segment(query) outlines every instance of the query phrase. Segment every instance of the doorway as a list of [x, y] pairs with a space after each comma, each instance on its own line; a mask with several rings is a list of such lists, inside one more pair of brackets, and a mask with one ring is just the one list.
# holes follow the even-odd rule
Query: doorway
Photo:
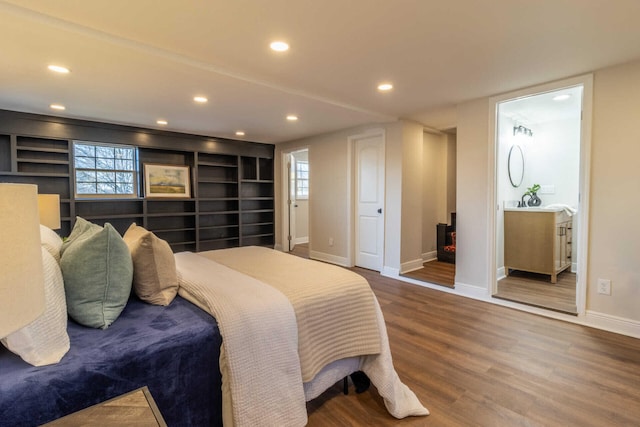
[[306, 250], [308, 253], [309, 241], [309, 198], [310, 194], [309, 157], [309, 150], [307, 148], [289, 152], [283, 154], [283, 162], [284, 174], [287, 178], [284, 182], [285, 187], [283, 193], [287, 195], [284, 202], [286, 207], [283, 211], [283, 249], [287, 252], [294, 251], [298, 245], [298, 250]]
[[402, 276], [416, 280], [451, 288], [455, 287], [456, 224], [457, 172], [456, 168], [457, 146], [457, 130], [453, 128], [440, 131], [425, 130], [423, 135], [422, 190], [422, 267], [401, 273]]
[[588, 158], [585, 152], [589, 139], [588, 129], [583, 118], [586, 94], [590, 94], [590, 78], [583, 78], [505, 96], [495, 101], [496, 120], [495, 127], [495, 189], [496, 203], [495, 226], [495, 278], [492, 293], [493, 297], [574, 315], [584, 310], [584, 264], [587, 234], [587, 206], [581, 194], [587, 194]]

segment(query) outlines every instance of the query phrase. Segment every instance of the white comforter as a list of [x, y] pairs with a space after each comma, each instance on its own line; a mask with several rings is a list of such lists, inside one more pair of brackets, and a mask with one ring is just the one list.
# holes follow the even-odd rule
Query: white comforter
[[252, 278], [194, 253], [178, 253], [176, 259], [180, 283], [180, 295], [212, 314], [218, 321], [223, 340], [220, 362], [223, 382], [223, 420], [226, 426], [303, 426], [307, 421], [305, 401], [314, 398], [341, 378], [358, 369], [363, 370], [377, 388], [391, 414], [398, 418], [414, 415], [428, 415], [428, 410], [422, 406], [413, 392], [401, 382], [393, 367], [384, 320], [378, 304], [374, 298], [382, 349], [379, 354], [341, 360], [331, 363], [310, 382], [303, 384], [298, 349], [298, 334], [294, 310], [286, 297], [280, 291]]

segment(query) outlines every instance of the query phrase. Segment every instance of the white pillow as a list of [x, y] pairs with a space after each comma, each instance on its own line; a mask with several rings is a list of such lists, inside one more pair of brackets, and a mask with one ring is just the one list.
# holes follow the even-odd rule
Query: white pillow
[[59, 264], [60, 261], [60, 251], [63, 241], [57, 233], [51, 229], [43, 225], [40, 225], [40, 229], [41, 243], [42, 247], [46, 248], [47, 250], [54, 258]]
[[67, 331], [67, 312], [62, 274], [58, 263], [43, 245], [41, 249], [45, 283], [45, 312], [31, 323], [1, 340], [3, 345], [31, 365], [40, 366], [58, 363], [71, 347]]

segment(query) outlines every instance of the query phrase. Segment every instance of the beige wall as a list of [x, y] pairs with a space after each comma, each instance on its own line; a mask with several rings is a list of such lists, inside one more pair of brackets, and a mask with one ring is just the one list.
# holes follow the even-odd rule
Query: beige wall
[[402, 144], [402, 162], [401, 166], [402, 176], [401, 190], [402, 194], [401, 223], [401, 246], [400, 263], [402, 272], [422, 267], [422, 218], [423, 182], [422, 178], [423, 158], [423, 125], [412, 122], [402, 122], [403, 127]]
[[423, 255], [435, 256], [434, 252], [437, 250], [436, 224], [441, 223], [450, 223], [451, 213], [456, 211], [456, 135], [430, 132], [424, 132], [423, 139], [423, 150], [422, 173], [423, 186], [422, 229], [422, 249]]
[[447, 193], [446, 189], [447, 179], [447, 150], [446, 135], [424, 132], [422, 176], [423, 182], [423, 207], [422, 218], [423, 222], [422, 231], [422, 252], [427, 253], [436, 251], [436, 224], [441, 223], [448, 222], [448, 218], [446, 213], [447, 205]]
[[489, 99], [479, 99], [458, 106], [457, 149], [457, 201], [456, 283], [488, 289], [489, 255], [488, 251], [489, 235], [488, 229], [489, 189], [489, 143], [488, 139], [489, 109]]
[[447, 134], [446, 138], [447, 140], [447, 169], [446, 176], [447, 180], [446, 185], [447, 199], [445, 212], [449, 215], [452, 212], [456, 212], [457, 171], [457, 136], [454, 134]]
[[[587, 286], [587, 309], [640, 322], [640, 209], [640, 127], [638, 123], [640, 111], [640, 61], [629, 64], [597, 71], [594, 76], [594, 94], [591, 163], [590, 232]], [[612, 296], [597, 295], [597, 278], [612, 279]]]
[[398, 122], [387, 126], [385, 132], [386, 132], [385, 145], [385, 254], [384, 265], [389, 268], [399, 271], [401, 262], [401, 212], [402, 196], [401, 192], [402, 182], [402, 123]]

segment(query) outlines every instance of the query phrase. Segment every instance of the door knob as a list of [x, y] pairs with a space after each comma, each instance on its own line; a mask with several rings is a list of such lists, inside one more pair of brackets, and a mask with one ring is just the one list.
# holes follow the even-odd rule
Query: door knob
[[382, 213], [382, 208], [380, 208], [376, 211], [380, 214]]

